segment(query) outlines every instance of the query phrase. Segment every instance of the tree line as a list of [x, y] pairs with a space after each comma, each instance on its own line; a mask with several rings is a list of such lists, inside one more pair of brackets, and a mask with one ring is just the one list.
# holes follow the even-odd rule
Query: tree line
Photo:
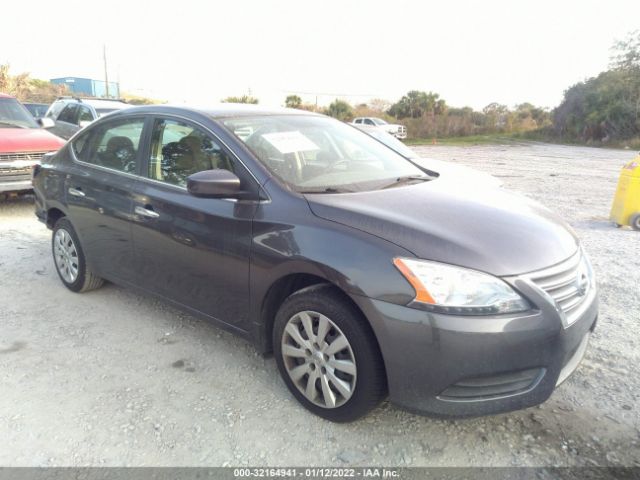
[[496, 103], [488, 104], [481, 112], [468, 107], [458, 108], [450, 107], [437, 93], [411, 90], [394, 104], [381, 99], [375, 99], [365, 104], [352, 105], [341, 99], [334, 100], [328, 107], [319, 108], [311, 104], [304, 104], [297, 95], [286, 96], [285, 103], [287, 107], [320, 112], [344, 121], [349, 121], [356, 117], [363, 116], [381, 117], [390, 122], [400, 122], [408, 128], [409, 137], [420, 138], [463, 136], [485, 134], [525, 132], [551, 126], [551, 115], [549, 111], [535, 106], [529, 103], [523, 103], [512, 108]]
[[7, 63], [0, 66], [0, 92], [12, 95], [24, 102], [45, 103], [51, 103], [59, 96], [69, 94], [67, 86], [53, 84], [48, 81], [31, 78], [28, 73], [23, 73], [16, 75], [10, 75], [10, 67]]
[[595, 77], [577, 83], [565, 91], [563, 101], [553, 112], [553, 134], [558, 138], [588, 142], [604, 142], [638, 139], [640, 135], [640, 30], [630, 34], [626, 39], [616, 42], [613, 46], [609, 69]]

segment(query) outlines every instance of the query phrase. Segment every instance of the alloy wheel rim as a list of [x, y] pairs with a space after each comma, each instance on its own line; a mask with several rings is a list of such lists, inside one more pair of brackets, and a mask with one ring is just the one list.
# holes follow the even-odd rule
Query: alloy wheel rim
[[287, 373], [300, 392], [315, 405], [328, 409], [337, 408], [345, 404], [352, 396], [355, 388], [357, 376], [357, 368], [354, 354], [348, 339], [335, 323], [326, 316], [314, 311], [302, 311], [292, 316], [285, 327], [281, 343], [282, 356]]
[[63, 279], [68, 283], [72, 283], [77, 279], [79, 266], [79, 262], [77, 249], [70, 234], [63, 228], [57, 230], [54, 236], [54, 255], [56, 267]]

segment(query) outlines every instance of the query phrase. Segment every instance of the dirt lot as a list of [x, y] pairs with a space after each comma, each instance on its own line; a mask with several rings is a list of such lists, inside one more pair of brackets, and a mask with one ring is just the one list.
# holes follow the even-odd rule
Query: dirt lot
[[541, 407], [493, 417], [460, 421], [439, 421], [406, 413], [386, 403], [365, 419], [348, 425], [334, 425], [312, 416], [294, 402], [278, 375], [273, 360], [260, 357], [243, 341], [157, 301], [134, 294], [112, 284], [83, 296], [66, 291], [56, 276], [49, 249], [50, 232], [35, 219], [30, 198], [0, 203], [0, 440], [0, 465], [179, 465], [183, 466], [266, 465], [506, 466], [515, 465], [640, 465], [640, 232], [615, 228], [606, 220], [621, 164], [635, 156], [633, 152], [531, 144], [502, 146], [454, 147], [421, 147], [421, 154], [472, 166], [502, 178], [504, 185], [537, 199], [568, 219], [589, 251], [599, 280], [601, 304], [599, 325], [581, 368]]

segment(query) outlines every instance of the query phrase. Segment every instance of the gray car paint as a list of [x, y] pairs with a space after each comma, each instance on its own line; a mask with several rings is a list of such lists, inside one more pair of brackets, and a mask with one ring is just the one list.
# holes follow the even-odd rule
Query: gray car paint
[[451, 181], [437, 179], [428, 182], [385, 190], [335, 195], [306, 195], [311, 209], [317, 216], [353, 227], [388, 240], [410, 251], [417, 257], [479, 270], [499, 276], [514, 275], [547, 267], [566, 259], [576, 251], [579, 242], [568, 225], [545, 207], [525, 197], [500, 189], [477, 189], [471, 193], [468, 189]]

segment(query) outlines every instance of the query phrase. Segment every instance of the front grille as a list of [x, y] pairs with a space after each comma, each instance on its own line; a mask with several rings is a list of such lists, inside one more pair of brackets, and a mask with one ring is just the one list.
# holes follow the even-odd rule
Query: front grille
[[526, 392], [535, 387], [544, 375], [546, 369], [537, 368], [504, 373], [496, 375], [468, 378], [460, 381], [450, 386], [437, 397], [442, 400], [461, 401], [467, 401], [482, 400], [513, 395]]
[[0, 174], [30, 174], [31, 172], [31, 167], [11, 168], [7, 168], [0, 164]]
[[12, 179], [20, 180], [27, 179], [31, 178], [31, 167], [21, 168], [3, 168], [0, 163], [0, 176], [3, 180]]
[[580, 251], [571, 258], [551, 268], [532, 273], [527, 276], [535, 285], [546, 293], [554, 302], [558, 310], [564, 314], [569, 325], [575, 322], [582, 312], [581, 306], [583, 306], [593, 287], [593, 276], [587, 259]]
[[[47, 152], [18, 152], [16, 153], [0, 153], [0, 162], [37, 162], [41, 161], [42, 157]], [[7, 167], [1, 165], [0, 167]]]

